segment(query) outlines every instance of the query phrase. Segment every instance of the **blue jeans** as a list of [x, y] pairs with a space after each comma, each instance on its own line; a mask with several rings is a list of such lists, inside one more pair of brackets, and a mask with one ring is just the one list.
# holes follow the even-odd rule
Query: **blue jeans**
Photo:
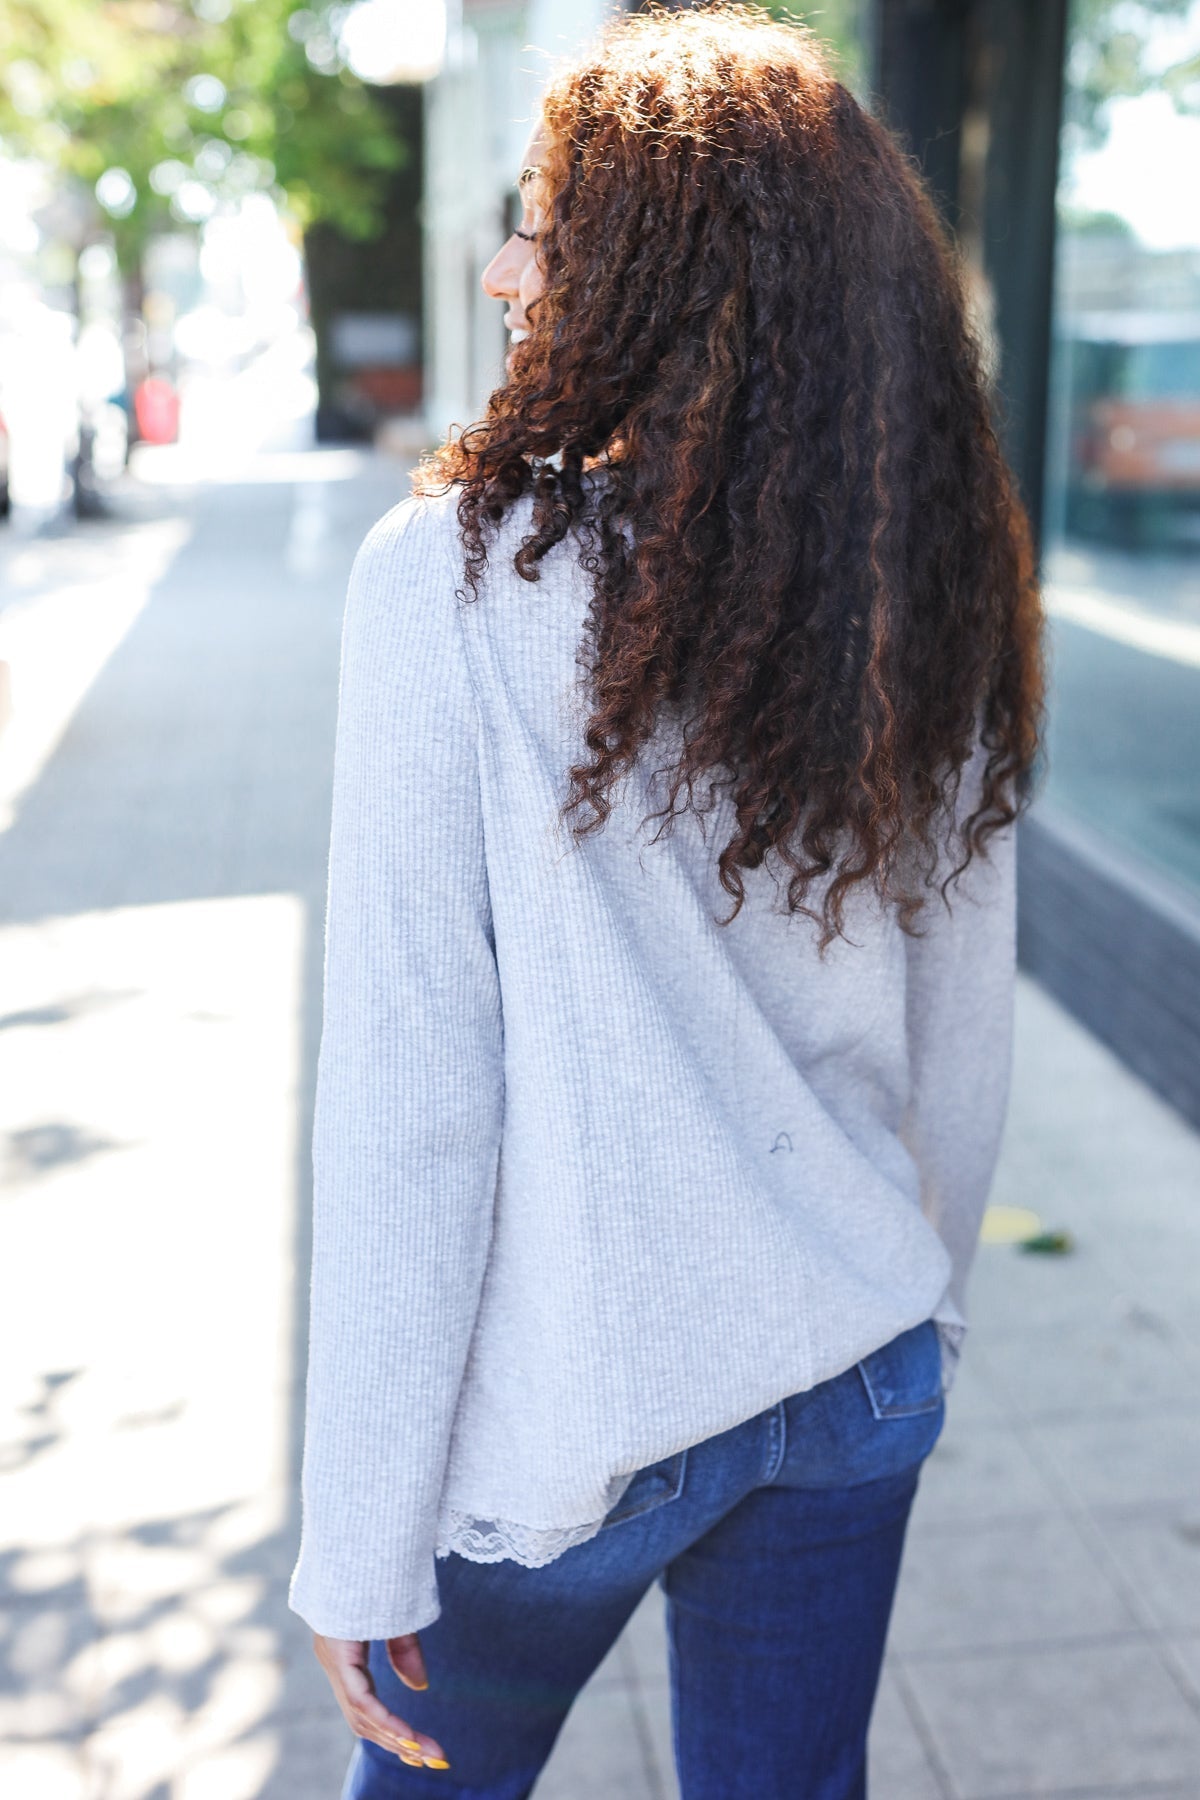
[[907, 1525], [920, 1471], [944, 1424], [940, 1347], [934, 1322], [927, 1319], [839, 1375], [638, 1472], [596, 1536], [536, 1570], [508, 1561], [480, 1565], [453, 1554], [438, 1563], [442, 1615], [420, 1633], [431, 1686], [417, 1693], [398, 1682], [381, 1643], [370, 1646], [370, 1668], [380, 1698], [409, 1724], [438, 1738], [452, 1767], [445, 1771], [412, 1768], [373, 1743], [356, 1742], [341, 1800], [527, 1800], [577, 1694], [604, 1657], [653, 1581], [665, 1591], [675, 1759], [683, 1800], [866, 1800], [866, 1745]]

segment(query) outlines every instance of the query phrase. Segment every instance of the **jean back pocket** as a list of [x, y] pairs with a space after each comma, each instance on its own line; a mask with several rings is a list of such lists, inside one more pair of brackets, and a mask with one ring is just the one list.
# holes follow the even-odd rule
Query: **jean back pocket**
[[687, 1452], [686, 1448], [636, 1472], [619, 1500], [605, 1517], [602, 1529], [639, 1515], [678, 1497], [683, 1492], [686, 1470]]
[[902, 1417], [934, 1411], [942, 1402], [942, 1360], [940, 1338], [934, 1320], [929, 1318], [910, 1328], [859, 1361], [857, 1365], [875, 1417], [880, 1419]]

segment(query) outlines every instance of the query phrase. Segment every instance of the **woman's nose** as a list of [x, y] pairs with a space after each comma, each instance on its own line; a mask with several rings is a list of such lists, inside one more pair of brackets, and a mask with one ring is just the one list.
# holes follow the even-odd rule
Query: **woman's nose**
[[493, 299], [515, 299], [518, 291], [520, 272], [516, 257], [511, 253], [511, 239], [501, 249], [486, 267], [481, 276], [481, 284], [486, 294]]

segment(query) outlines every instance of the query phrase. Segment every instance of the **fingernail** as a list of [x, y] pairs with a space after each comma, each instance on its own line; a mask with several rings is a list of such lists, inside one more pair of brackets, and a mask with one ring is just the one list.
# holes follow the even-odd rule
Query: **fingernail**
[[439, 1758], [426, 1758], [425, 1763], [427, 1767], [437, 1769], [446, 1769], [450, 1766], [447, 1760]]
[[418, 1740], [414, 1740], [401, 1738], [397, 1740], [401, 1747], [411, 1752], [421, 1754], [421, 1746]]

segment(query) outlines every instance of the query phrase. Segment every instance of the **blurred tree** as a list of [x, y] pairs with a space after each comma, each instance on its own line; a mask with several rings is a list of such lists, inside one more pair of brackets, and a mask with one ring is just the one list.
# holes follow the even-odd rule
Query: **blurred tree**
[[1174, 21], [1185, 21], [1193, 11], [1193, 0], [1071, 0], [1068, 18], [1068, 121], [1080, 148], [1099, 146], [1108, 134], [1108, 103], [1120, 97], [1134, 97], [1156, 87], [1167, 93], [1181, 112], [1200, 113], [1200, 53], [1176, 55], [1167, 28]]
[[1105, 210], [1097, 211], [1065, 204], [1058, 207], [1057, 214], [1059, 229], [1076, 237], [1101, 237], [1107, 239], [1120, 238], [1128, 241], [1132, 247], [1137, 244], [1137, 233], [1128, 220], [1119, 214]]
[[868, 0], [826, 0], [825, 4], [811, 8], [798, 5], [780, 4], [765, 0], [760, 8], [783, 22], [799, 22], [809, 27], [833, 49], [842, 82], [857, 94], [865, 73], [866, 17]]
[[0, 69], [0, 144], [86, 186], [95, 196], [126, 276], [135, 287], [143, 251], [151, 233], [202, 223], [220, 203], [256, 191], [275, 191], [306, 229], [319, 219], [334, 219], [348, 237], [369, 238], [380, 226], [388, 178], [411, 154], [375, 94], [344, 66], [337, 44], [338, 7], [318, 0], [301, 7], [292, 0], [0, 0], [0, 38], [6, 50]]

